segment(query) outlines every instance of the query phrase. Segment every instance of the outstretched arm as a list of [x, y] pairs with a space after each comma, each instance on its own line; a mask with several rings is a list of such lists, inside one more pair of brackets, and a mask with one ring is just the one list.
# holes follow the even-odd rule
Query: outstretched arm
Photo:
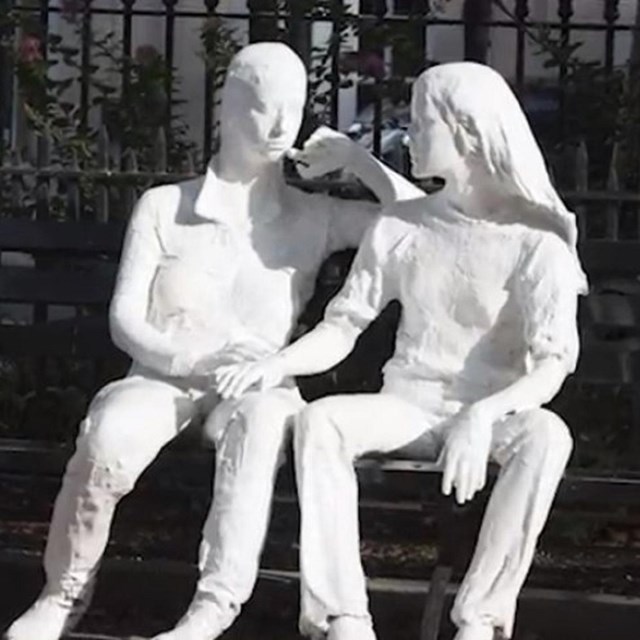
[[387, 228], [389, 221], [381, 219], [369, 229], [358, 252], [343, 288], [327, 307], [324, 320], [312, 331], [279, 353], [261, 362], [227, 366], [218, 368], [215, 374], [217, 391], [224, 397], [238, 397], [251, 387], [262, 389], [276, 386], [285, 378], [298, 375], [308, 375], [325, 371], [341, 361], [350, 353], [359, 335], [395, 295], [388, 260], [387, 248], [391, 235]]
[[338, 324], [327, 321], [323, 321], [310, 332], [280, 352], [259, 362], [224, 366], [218, 368], [215, 373], [215, 381], [218, 392], [223, 398], [240, 397], [248, 388], [255, 387], [262, 389], [277, 386], [286, 378], [302, 375], [310, 375], [328, 370], [348, 356], [352, 349], [360, 332], [351, 325], [342, 323]]

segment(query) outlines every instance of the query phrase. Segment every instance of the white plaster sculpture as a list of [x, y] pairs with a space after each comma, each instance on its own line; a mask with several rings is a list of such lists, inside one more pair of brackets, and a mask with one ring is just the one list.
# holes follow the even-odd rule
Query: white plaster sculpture
[[192, 605], [174, 631], [158, 636], [164, 640], [213, 640], [232, 623], [253, 589], [269, 512], [274, 476], [292, 415], [304, 405], [292, 380], [283, 381], [274, 389], [220, 402], [212, 372], [221, 364], [274, 354], [286, 344], [301, 308], [311, 296], [319, 266], [331, 251], [357, 245], [380, 205], [307, 194], [284, 183], [281, 160], [289, 152], [307, 178], [345, 167], [360, 177], [386, 206], [397, 198], [420, 196], [423, 192], [385, 168], [349, 139], [328, 129], [320, 129], [300, 152], [291, 150], [299, 130], [306, 97], [306, 72], [300, 59], [284, 44], [262, 43], [246, 47], [232, 61], [225, 84], [221, 112], [221, 147], [204, 178], [148, 190], [138, 203], [130, 221], [110, 313], [113, 341], [134, 359], [128, 377], [105, 386], [95, 397], [81, 426], [75, 453], [70, 461], [55, 506], [45, 555], [46, 587], [34, 605], [8, 629], [7, 640], [55, 640], [71, 628], [86, 607], [117, 504], [166, 443], [173, 439], [195, 416], [205, 414], [218, 451], [213, 505], [204, 527], [200, 556], [201, 577]]
[[573, 444], [563, 420], [541, 406], [552, 398], [575, 366], [579, 348], [576, 321], [577, 297], [586, 291], [586, 279], [576, 256], [576, 224], [549, 181], [542, 155], [514, 95], [497, 72], [475, 63], [450, 63], [427, 70], [413, 85], [411, 151], [415, 177], [444, 179], [445, 187], [439, 193], [392, 206], [367, 232], [343, 289], [329, 305], [323, 323], [284, 351], [259, 363], [227, 365], [216, 371], [221, 394], [230, 398], [251, 388], [268, 388], [289, 376], [323, 371], [345, 358], [357, 337], [391, 299], [399, 299], [403, 308], [394, 355], [387, 364], [380, 394], [337, 396], [314, 401], [297, 416], [295, 431], [296, 468], [301, 510], [302, 632], [313, 637], [327, 633], [330, 640], [374, 640], [359, 552], [355, 458], [369, 452], [403, 451], [442, 460], [442, 490], [464, 503], [484, 486], [490, 459], [502, 467], [484, 518], [473, 560], [458, 593], [452, 616], [459, 629], [457, 640], [492, 640], [496, 629], [511, 637], [517, 597], [533, 558], [534, 549]]

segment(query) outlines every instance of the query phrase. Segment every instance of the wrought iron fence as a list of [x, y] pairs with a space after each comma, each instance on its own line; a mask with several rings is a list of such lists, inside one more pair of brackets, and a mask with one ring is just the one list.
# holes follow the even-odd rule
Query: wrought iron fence
[[[621, 132], [605, 106], [595, 109], [597, 118], [575, 124], [577, 102], [597, 104], [621, 89], [620, 51], [623, 44], [629, 51], [629, 70], [638, 54], [634, 38], [639, 26], [627, 10], [623, 20], [620, 0], [593, 1], [594, 10], [585, 20], [584, 3], [562, 0], [546, 4], [553, 7], [543, 16], [535, 0], [430, 1], [426, 0], [360, 0], [358, 12], [342, 0], [251, 0], [244, 2], [211, 0], [0, 0], [0, 127], [0, 184], [3, 214], [109, 218], [108, 208], [126, 216], [135, 193], [132, 186], [177, 179], [201, 170], [214, 148], [216, 96], [230, 55], [245, 41], [284, 39], [302, 55], [312, 73], [311, 94], [303, 136], [321, 120], [338, 127], [345, 100], [355, 101], [354, 114], [367, 104], [370, 112], [370, 147], [378, 156], [384, 152], [385, 126], [403, 127], [403, 122], [387, 123], [397, 104], [407, 100], [412, 79], [422, 68], [446, 59], [474, 59], [496, 64], [512, 81], [542, 139], [562, 188], [573, 191], [577, 177], [567, 170], [566, 152], [592, 154], [586, 176], [592, 188], [612, 192], [609, 209], [621, 210], [618, 188], [635, 189], [639, 171], [640, 113]], [[186, 50], [201, 52], [201, 77], [185, 89], [178, 72]], [[602, 35], [594, 63], [582, 60], [576, 43], [589, 34]], [[543, 68], [532, 52], [540, 51], [549, 68], [536, 90], [532, 67]], [[198, 126], [188, 131], [180, 114], [186, 101], [191, 113], [199, 112]], [[431, 45], [445, 31], [457, 44], [441, 53]], [[146, 46], [138, 34], [143, 24], [159, 46]], [[611, 183], [608, 158], [615, 157], [617, 185]], [[598, 92], [591, 101], [584, 92], [593, 84]], [[191, 42], [185, 42], [185, 23], [192, 25]], [[502, 58], [498, 44], [508, 42]], [[185, 93], [199, 86], [197, 97]], [[547, 105], [536, 111], [536, 100]], [[107, 20], [109, 30], [97, 28]], [[619, 100], [618, 111], [629, 106]]]
[[[619, 2], [608, 0], [598, 5], [606, 12], [598, 21], [575, 21], [572, 12], [577, 3], [560, 1], [553, 21], [528, 17], [533, 1], [494, 2], [491, 21], [481, 11], [448, 16], [434, 11], [436, 2], [396, 2], [393, 15], [385, 2], [361, 2], [361, 12], [354, 14], [344, 11], [342, 2], [275, 2], [249, 2], [249, 13], [220, 10], [223, 2], [192, 0], [114, 0], [35, 2], [0, 0], [1, 16], [0, 78], [3, 88], [0, 115], [4, 133], [0, 169], [0, 215], [41, 219], [62, 218], [71, 221], [91, 219], [104, 223], [126, 219], [139, 192], [154, 183], [187, 179], [197, 174], [213, 149], [216, 95], [227, 58], [236, 45], [225, 30], [228, 24], [246, 25], [246, 40], [285, 38], [315, 71], [318, 59], [322, 66], [308, 114], [307, 130], [320, 118], [336, 126], [346, 89], [358, 93], [373, 106], [372, 149], [382, 152], [385, 100], [392, 94], [406, 97], [412, 77], [426, 65], [439, 61], [429, 58], [429, 40], [438, 28], [466, 34], [454, 56], [490, 60], [488, 29], [507, 29], [516, 40], [509, 59], [513, 83], [522, 96], [529, 83], [527, 48], [549, 41], [557, 49], [552, 86], [560, 89], [580, 73], [601, 82], [616, 75], [616, 43], [620, 33], [631, 33], [635, 25], [618, 20]], [[582, 238], [640, 238], [640, 196], [627, 177], [640, 162], [628, 149], [628, 141], [605, 136], [603, 142], [578, 138], [560, 152], [548, 154], [563, 194], [578, 215]], [[201, 129], [194, 144], [175, 144], [182, 134], [173, 121], [181, 104], [166, 98], [178, 91], [174, 70], [182, 46], [175, 36], [181, 19], [213, 25], [199, 44], [215, 53], [202, 68]], [[71, 109], [77, 129], [66, 129], [52, 120], [40, 120], [20, 109], [30, 64], [48, 73], [47, 60], [65, 56], [77, 59], [71, 87], [62, 86], [62, 92], [75, 89], [77, 98]], [[138, 89], [160, 86], [165, 94], [158, 114], [142, 113], [154, 122], [140, 139], [122, 141], [118, 118], [109, 113], [109, 107], [139, 105]], [[92, 64], [108, 44], [121, 51], [107, 97], [100, 105], [106, 118], [93, 122], [94, 98], [102, 96]], [[581, 32], [602, 33], [602, 59], [596, 76], [576, 60], [569, 45]], [[163, 46], [157, 51], [136, 51], [134, 35], [139, 18], [157, 21]], [[79, 46], [53, 38], [52, 16], [71, 10]], [[102, 42], [93, 31], [94, 22], [102, 16], [115, 20], [117, 36]], [[314, 51], [310, 29], [323, 24], [331, 33], [326, 46]], [[354, 24], [359, 30], [360, 56], [350, 60], [346, 41]], [[554, 104], [553, 118], [566, 121], [570, 95]], [[392, 32], [409, 35], [420, 55], [400, 55], [404, 41]], [[306, 188], [345, 187], [316, 182]], [[16, 94], [12, 107], [6, 99], [11, 86]], [[31, 22], [16, 23], [16, 16], [30, 15]], [[20, 388], [31, 394], [30, 377]], [[399, 50], [389, 59], [389, 41]], [[479, 0], [475, 0], [470, 6], [488, 8]], [[357, 89], [342, 87], [357, 80]], [[73, 421], [64, 418], [63, 430]]]

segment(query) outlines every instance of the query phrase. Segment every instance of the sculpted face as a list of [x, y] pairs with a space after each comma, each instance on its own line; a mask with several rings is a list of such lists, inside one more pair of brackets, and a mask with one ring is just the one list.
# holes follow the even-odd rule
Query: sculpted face
[[451, 128], [445, 121], [434, 103], [429, 96], [427, 82], [422, 76], [416, 82], [413, 89], [411, 111], [411, 124], [409, 130], [409, 147], [412, 165], [412, 173], [417, 179], [440, 178], [446, 179], [455, 172], [463, 161], [463, 157], [455, 142]]
[[258, 160], [277, 161], [293, 146], [299, 131], [302, 120], [305, 97], [303, 92], [284, 94], [274, 88], [259, 88], [239, 79], [231, 79], [228, 84], [225, 95], [225, 105], [222, 118], [222, 134], [230, 139], [243, 150], [243, 155], [250, 155]]
[[251, 164], [264, 164], [278, 161], [293, 146], [301, 126], [306, 98], [306, 72], [302, 63], [293, 51], [284, 45], [275, 43], [262, 43], [249, 46], [240, 52], [232, 64], [224, 88], [221, 115], [221, 130], [223, 143], [228, 147], [233, 146], [235, 154]]

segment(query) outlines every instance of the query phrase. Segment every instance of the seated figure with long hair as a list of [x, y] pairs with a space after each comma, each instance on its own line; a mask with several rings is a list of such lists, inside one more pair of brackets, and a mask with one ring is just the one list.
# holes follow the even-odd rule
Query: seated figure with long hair
[[463, 503], [484, 487], [490, 460], [500, 467], [470, 566], [457, 594], [452, 616], [459, 630], [455, 640], [492, 640], [497, 629], [508, 639], [512, 633], [517, 597], [532, 562], [535, 546], [572, 449], [572, 439], [562, 419], [542, 406], [555, 396], [567, 375], [575, 369], [579, 346], [576, 319], [577, 298], [586, 291], [586, 279], [576, 254], [576, 222], [553, 188], [541, 153], [518, 102], [501, 75], [487, 67], [473, 63], [449, 63], [427, 70], [414, 82], [410, 138], [413, 172], [418, 179], [437, 178], [444, 188], [422, 198], [393, 205], [369, 228], [342, 291], [329, 303], [323, 322], [288, 348], [259, 362], [221, 366], [216, 373], [219, 391], [230, 398], [251, 388], [269, 388], [285, 377], [324, 371], [348, 356], [358, 336], [392, 299], [403, 305], [394, 353], [385, 367], [383, 389], [377, 394], [338, 395], [314, 401], [297, 415], [295, 431], [296, 468], [301, 510], [302, 632], [335, 640], [374, 640], [359, 549], [355, 458], [368, 453], [402, 452], [442, 461], [442, 491]]

